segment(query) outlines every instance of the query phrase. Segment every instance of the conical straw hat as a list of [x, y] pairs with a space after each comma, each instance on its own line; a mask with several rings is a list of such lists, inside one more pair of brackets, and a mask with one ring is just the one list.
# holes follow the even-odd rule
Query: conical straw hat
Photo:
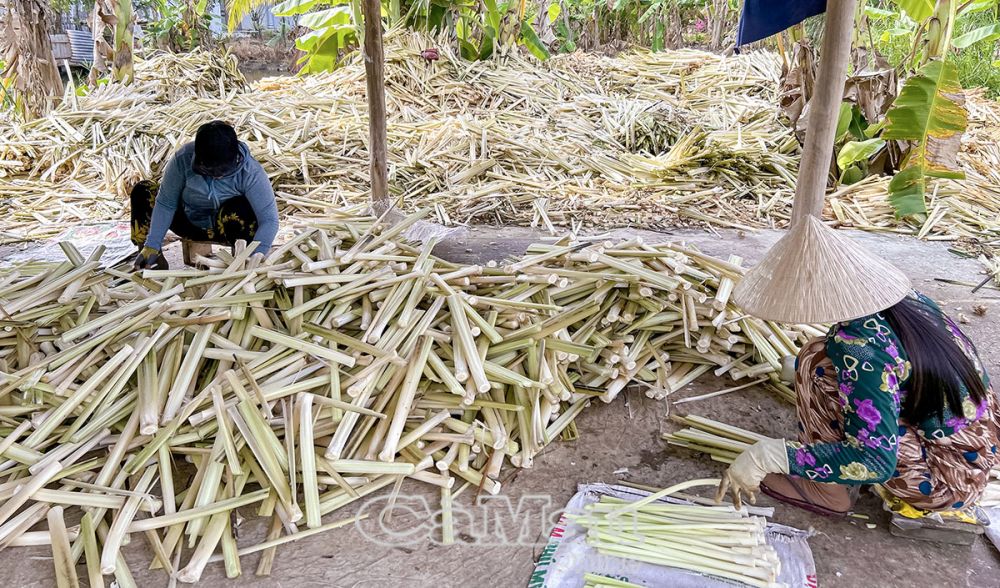
[[733, 293], [734, 300], [745, 312], [763, 319], [792, 324], [829, 323], [851, 320], [882, 311], [903, 299], [911, 290], [910, 281], [900, 270], [868, 251], [845, 235], [826, 226], [815, 216], [810, 215], [799, 222], [773, 246], [760, 263], [749, 270]]

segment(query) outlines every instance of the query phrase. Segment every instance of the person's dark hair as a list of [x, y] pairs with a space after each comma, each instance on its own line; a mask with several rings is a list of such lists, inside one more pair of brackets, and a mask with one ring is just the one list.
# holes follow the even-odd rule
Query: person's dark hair
[[192, 166], [195, 172], [206, 176], [217, 177], [225, 176], [235, 171], [239, 164], [240, 154], [239, 142], [233, 127], [224, 121], [216, 120], [200, 126], [195, 136], [194, 157]]
[[[973, 362], [960, 347], [950, 331], [940, 327], [941, 316], [937, 309], [916, 298], [908, 297], [881, 313], [885, 318], [899, 339], [911, 365], [911, 374], [900, 415], [910, 423], [918, 423], [932, 416], [942, 419], [946, 404], [954, 415], [962, 417], [962, 385], [968, 392], [970, 397], [977, 405], [987, 397], [987, 389]], [[971, 345], [963, 333], [962, 338]]]

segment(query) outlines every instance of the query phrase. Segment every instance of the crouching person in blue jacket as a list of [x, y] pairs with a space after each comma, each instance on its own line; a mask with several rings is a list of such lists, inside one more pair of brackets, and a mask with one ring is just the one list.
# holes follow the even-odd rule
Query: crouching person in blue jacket
[[131, 192], [131, 240], [139, 249], [134, 264], [135, 269], [167, 269], [168, 265], [161, 253], [163, 239], [168, 229], [184, 239], [233, 245], [239, 239], [259, 242], [255, 254], [266, 255], [278, 230], [278, 216], [274, 192], [263, 168], [251, 155], [246, 145], [238, 140], [234, 128], [221, 120], [203, 124], [198, 130], [195, 140], [182, 146], [167, 164], [162, 180], [158, 187], [154, 182], [144, 181], [136, 185]]

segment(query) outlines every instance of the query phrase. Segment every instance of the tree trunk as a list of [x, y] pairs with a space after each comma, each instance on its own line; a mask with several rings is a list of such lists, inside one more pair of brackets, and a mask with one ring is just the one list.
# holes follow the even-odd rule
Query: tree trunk
[[710, 49], [717, 51], [722, 49], [728, 27], [726, 26], [729, 19], [729, 4], [728, 0], [713, 0], [711, 11], [711, 21], [709, 27], [711, 34]]
[[134, 77], [133, 57], [135, 17], [131, 0], [96, 0], [94, 7], [91, 29], [92, 28], [94, 40], [94, 61], [90, 74], [90, 83], [96, 83], [98, 79], [109, 73], [116, 82], [131, 83]]
[[1, 73], [4, 78], [13, 77], [13, 88], [18, 106], [26, 120], [45, 115], [63, 92], [63, 85], [53, 55], [49, 32], [50, 12], [45, 1], [37, 0], [7, 0], [9, 15], [3, 27], [3, 33], [0, 37], [6, 69]]
[[927, 50], [924, 55], [923, 64], [933, 59], [943, 59], [946, 55], [951, 44], [956, 16], [957, 3], [953, 0], [939, 0], [933, 15], [929, 21], [927, 38], [928, 42]]
[[114, 52], [113, 75], [118, 82], [131, 83], [134, 78], [134, 61], [133, 57], [135, 17], [132, 0], [118, 0], [116, 7], [117, 26], [114, 31]]

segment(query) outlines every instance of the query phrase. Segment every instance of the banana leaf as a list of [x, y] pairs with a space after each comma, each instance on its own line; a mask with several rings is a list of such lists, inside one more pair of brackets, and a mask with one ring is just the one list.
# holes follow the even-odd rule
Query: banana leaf
[[867, 160], [878, 152], [886, 143], [884, 139], [877, 138], [861, 141], [851, 141], [846, 143], [841, 149], [837, 157], [837, 164], [840, 169], [844, 170], [856, 163], [862, 162]]
[[318, 5], [329, 5], [335, 3], [323, 0], [286, 0], [275, 5], [272, 9], [272, 15], [279, 17], [288, 17], [306, 13], [310, 11]]
[[549, 59], [550, 55], [548, 50], [539, 38], [529, 22], [526, 20], [522, 21], [520, 30], [521, 34], [521, 41], [528, 49], [530, 53], [540, 60], [545, 60]]
[[320, 30], [332, 25], [341, 25], [350, 23], [350, 8], [346, 6], [335, 7], [307, 14], [299, 19], [298, 25], [312, 30]]
[[1000, 23], [995, 23], [975, 29], [956, 38], [952, 41], [952, 45], [960, 50], [982, 42], [990, 42], [1000, 38]]
[[957, 68], [951, 62], [931, 61], [906, 82], [900, 94], [886, 116], [886, 126], [882, 137], [887, 140], [909, 141], [913, 143], [901, 170], [889, 184], [890, 201], [898, 217], [926, 213], [925, 198], [928, 178], [963, 179], [964, 175], [957, 161], [962, 136], [967, 126], [967, 113], [964, 106], [965, 99], [958, 77]]
[[496, 32], [492, 27], [486, 27], [483, 33], [483, 37], [480, 44], [480, 48], [478, 54], [478, 59], [482, 61], [490, 58], [493, 54], [495, 46]]
[[267, 0], [226, 0], [228, 13], [228, 22], [227, 24], [229, 32], [233, 32], [243, 20], [247, 16], [255, 9], [269, 3]]
[[936, 0], [895, 0], [895, 3], [913, 20], [919, 23], [924, 21], [932, 15], [936, 4]]

